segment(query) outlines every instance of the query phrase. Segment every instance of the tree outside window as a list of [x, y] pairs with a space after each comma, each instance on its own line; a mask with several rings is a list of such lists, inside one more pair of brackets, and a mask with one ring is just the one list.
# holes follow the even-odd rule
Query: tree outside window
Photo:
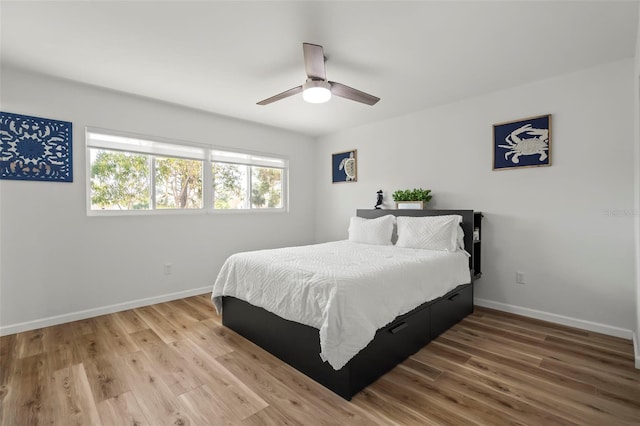
[[150, 204], [149, 161], [149, 155], [124, 152], [91, 149], [91, 157], [95, 157], [91, 164], [91, 197], [92, 207], [97, 209], [116, 210], [134, 210], [149, 209]]
[[202, 161], [173, 158], [164, 158], [158, 157], [155, 159], [156, 181], [156, 208], [202, 208]]
[[214, 193], [214, 209], [246, 209], [247, 175], [248, 166], [244, 165], [212, 162]]
[[252, 180], [251, 188], [252, 188], [251, 200], [253, 208], [278, 208], [282, 207], [281, 201], [282, 195], [282, 169], [259, 167], [252, 167], [252, 172], [251, 176]]

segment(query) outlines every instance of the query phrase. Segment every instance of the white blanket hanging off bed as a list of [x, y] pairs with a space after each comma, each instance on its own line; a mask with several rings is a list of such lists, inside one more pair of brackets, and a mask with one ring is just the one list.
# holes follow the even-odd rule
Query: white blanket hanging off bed
[[469, 283], [470, 277], [467, 252], [461, 251], [450, 253], [439, 251], [361, 244], [345, 240], [323, 244], [240, 253], [231, 256], [224, 264], [213, 287], [212, 299], [219, 313], [222, 309], [221, 296], [232, 296], [264, 309], [285, 319], [297, 322], [319, 329], [321, 358], [338, 371], [373, 339], [377, 330], [423, 303], [438, 298], [459, 285]]

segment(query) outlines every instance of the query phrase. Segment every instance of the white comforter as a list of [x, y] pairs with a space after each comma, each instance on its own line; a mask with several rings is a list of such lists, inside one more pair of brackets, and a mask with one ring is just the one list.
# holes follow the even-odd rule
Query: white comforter
[[212, 299], [219, 313], [222, 309], [221, 296], [233, 296], [265, 309], [283, 318], [305, 324], [319, 329], [322, 360], [327, 361], [336, 370], [340, 369], [372, 340], [377, 330], [423, 303], [441, 296], [461, 284], [470, 282], [467, 252], [461, 251], [453, 253], [354, 243], [345, 240], [323, 244], [240, 253], [230, 256], [224, 264], [213, 287]]

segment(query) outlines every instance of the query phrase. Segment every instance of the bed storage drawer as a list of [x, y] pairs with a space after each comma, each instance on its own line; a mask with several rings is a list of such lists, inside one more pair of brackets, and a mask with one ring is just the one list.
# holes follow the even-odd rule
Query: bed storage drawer
[[305, 374], [313, 378], [324, 386], [329, 388], [346, 399], [350, 399], [352, 394], [349, 376], [350, 372], [349, 368], [345, 367], [338, 371], [334, 370], [327, 362], [322, 362], [319, 355], [321, 351], [318, 330], [309, 326], [284, 319], [261, 308], [239, 299], [227, 296], [223, 298], [223, 324]]
[[[393, 352], [397, 352], [398, 354], [415, 353], [429, 342], [430, 338], [429, 334], [430, 308], [426, 306], [410, 312], [398, 318], [393, 322], [385, 327], [377, 331], [375, 338], [370, 344], [381, 346], [379, 348], [393, 348]], [[388, 356], [395, 356], [392, 352]]]
[[365, 349], [360, 352], [347, 364], [350, 369], [350, 376], [353, 393], [357, 392], [410, 356], [426, 345], [430, 339], [429, 332], [430, 306], [421, 306], [420, 307], [398, 318], [387, 326], [378, 330], [374, 338]]
[[444, 296], [438, 301], [431, 305], [430, 332], [430, 338], [434, 339], [439, 335], [464, 318], [464, 317], [473, 312], [473, 292], [472, 285], [468, 284], [469, 285], [459, 286], [451, 292]]

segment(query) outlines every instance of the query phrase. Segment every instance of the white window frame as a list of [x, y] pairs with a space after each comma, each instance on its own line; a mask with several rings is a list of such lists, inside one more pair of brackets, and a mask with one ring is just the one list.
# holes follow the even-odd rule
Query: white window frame
[[[190, 142], [87, 126], [85, 130], [86, 180], [86, 207], [88, 216], [159, 215], [184, 214], [276, 213], [289, 211], [288, 185], [289, 165], [288, 157], [277, 154], [260, 152], [194, 142]], [[93, 210], [91, 200], [91, 149], [101, 149], [150, 155], [150, 208], [143, 210]], [[252, 208], [250, 199], [252, 178], [249, 174], [247, 185], [249, 193], [248, 208], [242, 209], [214, 209], [213, 204], [213, 176], [212, 167], [214, 161], [219, 162], [220, 154], [228, 154], [227, 159], [243, 159], [243, 162], [229, 161], [222, 161], [231, 164], [277, 168], [282, 169], [282, 208]], [[202, 179], [203, 181], [202, 208], [176, 209], [156, 209], [155, 178], [155, 157], [180, 158], [203, 161]], [[91, 135], [102, 135], [108, 138], [91, 137]], [[129, 141], [118, 141], [117, 138], [123, 138]]]

